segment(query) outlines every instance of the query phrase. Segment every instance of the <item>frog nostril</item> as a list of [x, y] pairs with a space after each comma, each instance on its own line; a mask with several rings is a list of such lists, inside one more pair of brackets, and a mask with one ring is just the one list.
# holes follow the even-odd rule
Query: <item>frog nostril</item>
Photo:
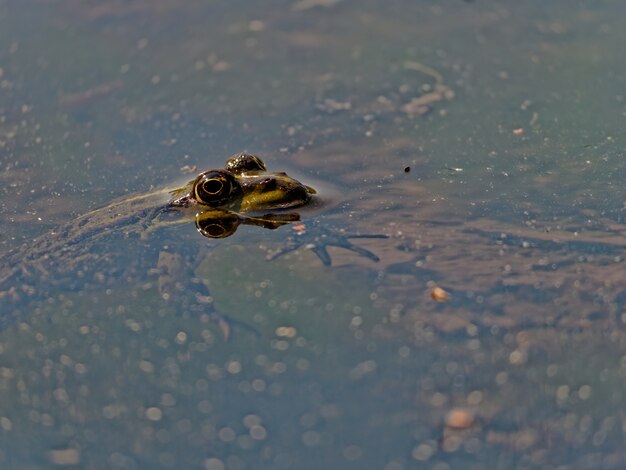
[[276, 178], [267, 178], [265, 179], [259, 183], [259, 187], [261, 188], [262, 192], [266, 192], [276, 190], [278, 186]]

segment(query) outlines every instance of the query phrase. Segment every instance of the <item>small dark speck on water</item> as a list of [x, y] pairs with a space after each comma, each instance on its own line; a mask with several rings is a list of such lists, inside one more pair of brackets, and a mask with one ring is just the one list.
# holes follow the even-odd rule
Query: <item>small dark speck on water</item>
[[408, 166], [404, 168], [404, 172], [407, 173], [409, 173], [411, 170], [410, 166]]

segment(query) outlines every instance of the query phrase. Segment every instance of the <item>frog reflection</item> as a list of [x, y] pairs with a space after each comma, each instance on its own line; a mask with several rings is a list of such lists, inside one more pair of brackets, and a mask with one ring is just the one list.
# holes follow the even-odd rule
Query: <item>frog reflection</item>
[[240, 225], [245, 225], [256, 226], [268, 229], [275, 229], [291, 223], [300, 221], [300, 215], [296, 213], [269, 213], [262, 216], [248, 216], [229, 211], [217, 210], [205, 210], [196, 214], [195, 221], [196, 227], [199, 233], [208, 238], [225, 238], [234, 234]]

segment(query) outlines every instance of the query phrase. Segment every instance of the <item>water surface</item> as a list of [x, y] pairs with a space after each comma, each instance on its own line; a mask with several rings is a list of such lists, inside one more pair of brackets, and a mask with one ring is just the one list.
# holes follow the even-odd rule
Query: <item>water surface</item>
[[[217, 307], [243, 324], [227, 342], [213, 323], [161, 301], [155, 277], [84, 287], [78, 271], [45, 298], [19, 306], [20, 318], [0, 332], [0, 458], [3, 468], [291, 468], [554, 468], [620, 468], [624, 466], [624, 378], [626, 371], [624, 252], [625, 165], [622, 132], [624, 117], [623, 6], [618, 2], [476, 2], [275, 0], [268, 2], [229, 2], [32, 0], [0, 3], [0, 180], [2, 184], [0, 251], [6, 255], [79, 215], [121, 197], [189, 178], [188, 167], [219, 168], [227, 156], [245, 149], [263, 156], [272, 170], [284, 170], [311, 184], [321, 181], [328, 203], [303, 218], [346, 233], [387, 234], [389, 239], [354, 240], [381, 258], [377, 263], [345, 250], [330, 249], [334, 266], [325, 267], [310, 250], [303, 249], [268, 263], [265, 258], [291, 233], [289, 226], [274, 231], [242, 226], [232, 238], [211, 241], [196, 235], [193, 223], [152, 234], [144, 244], [102, 241], [95, 249], [149, 262], [163, 246], [189, 242], [204, 249], [195, 272], [208, 285]], [[439, 303], [430, 296], [434, 285], [446, 289], [451, 298]], [[448, 418], [455, 409], [468, 419], [456, 424]]]

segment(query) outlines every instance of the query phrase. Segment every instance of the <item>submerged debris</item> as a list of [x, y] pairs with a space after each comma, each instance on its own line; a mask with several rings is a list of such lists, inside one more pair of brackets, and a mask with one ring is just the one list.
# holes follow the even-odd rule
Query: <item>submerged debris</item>
[[470, 427], [474, 424], [475, 420], [475, 413], [470, 410], [463, 408], [454, 408], [448, 412], [445, 418], [445, 426], [452, 429], [466, 429]]
[[431, 289], [431, 290], [430, 294], [432, 299], [438, 302], [444, 302], [448, 301], [451, 297], [449, 293], [442, 288], [437, 286], [436, 286]]
[[403, 68], [416, 71], [434, 78], [436, 82], [433, 89], [419, 96], [414, 98], [403, 106], [402, 110], [411, 117], [417, 115], [423, 115], [429, 113], [432, 109], [432, 105], [437, 102], [447, 99], [448, 100], [454, 98], [454, 91], [445, 84], [442, 75], [432, 68], [415, 61], [406, 61]]
[[69, 448], [65, 449], [59, 449], [50, 451], [48, 455], [51, 463], [55, 465], [64, 466], [72, 466], [80, 464], [80, 454], [77, 449]]
[[89, 103], [95, 100], [106, 96], [123, 86], [123, 82], [120, 80], [114, 80], [97, 85], [87, 90], [79, 92], [62, 95], [59, 99], [60, 106], [69, 107], [69, 108], [76, 107]]

